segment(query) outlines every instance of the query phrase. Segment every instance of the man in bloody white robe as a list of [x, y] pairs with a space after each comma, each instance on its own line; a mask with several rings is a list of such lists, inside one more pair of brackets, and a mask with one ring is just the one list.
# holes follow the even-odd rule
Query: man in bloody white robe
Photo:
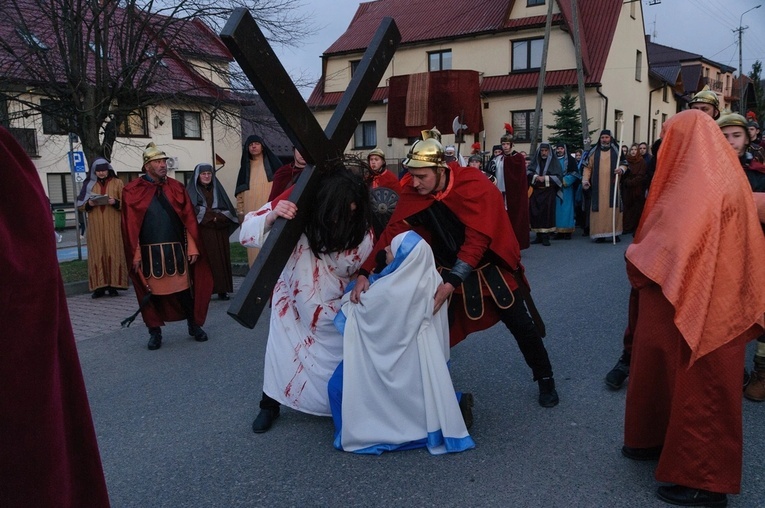
[[[263, 394], [260, 404], [261, 412], [253, 424], [253, 432], [260, 433], [267, 431], [280, 412], [280, 404], [305, 413], [321, 416], [331, 416], [327, 392], [328, 381], [342, 359], [343, 338], [332, 322], [340, 308], [340, 300], [348, 283], [372, 250], [372, 234], [369, 222], [359, 221], [365, 232], [359, 244], [343, 250], [315, 254], [305, 233], [300, 236], [273, 290], [269, 332], [265, 358]], [[246, 216], [241, 226], [240, 241], [246, 247], [262, 247], [277, 216], [289, 219], [294, 218], [298, 207], [287, 200], [289, 189], [278, 198]], [[369, 206], [368, 189], [359, 176], [351, 176], [339, 183], [359, 194], [353, 201]], [[350, 220], [358, 220], [353, 214]]]

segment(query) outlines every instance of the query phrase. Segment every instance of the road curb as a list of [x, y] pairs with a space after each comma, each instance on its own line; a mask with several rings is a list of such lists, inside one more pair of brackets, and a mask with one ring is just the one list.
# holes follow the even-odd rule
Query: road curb
[[[90, 293], [88, 280], [83, 280], [81, 281], [77, 281], [66, 283], [64, 284], [65, 294], [67, 297]], [[232, 263], [232, 275], [242, 277], [246, 276], [249, 270], [249, 267], [247, 263]], [[128, 285], [132, 285], [130, 281]]]

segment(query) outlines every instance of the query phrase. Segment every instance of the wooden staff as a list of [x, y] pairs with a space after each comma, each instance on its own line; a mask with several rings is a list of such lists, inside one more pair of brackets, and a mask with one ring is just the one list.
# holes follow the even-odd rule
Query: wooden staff
[[[612, 244], [615, 245], [616, 243], [616, 210], [619, 187], [619, 176], [618, 172], [615, 176], [614, 188], [613, 191], [612, 214]], [[617, 167], [619, 167], [620, 160], [621, 154], [621, 143], [617, 136]], [[619, 118], [616, 125], [617, 130], [622, 122]]]

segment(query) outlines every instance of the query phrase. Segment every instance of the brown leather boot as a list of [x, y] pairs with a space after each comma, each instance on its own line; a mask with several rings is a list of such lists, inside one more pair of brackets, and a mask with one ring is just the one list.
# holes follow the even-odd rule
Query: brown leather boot
[[765, 369], [752, 370], [750, 381], [745, 390], [744, 395], [747, 399], [758, 402], [765, 401]]

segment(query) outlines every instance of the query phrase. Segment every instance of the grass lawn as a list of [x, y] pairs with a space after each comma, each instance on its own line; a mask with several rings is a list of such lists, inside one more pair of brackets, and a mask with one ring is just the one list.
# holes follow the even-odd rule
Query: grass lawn
[[87, 260], [73, 260], [75, 261], [70, 261], [59, 263], [60, 268], [63, 281], [65, 283], [88, 280], [88, 273]]
[[[74, 282], [88, 280], [88, 275], [87, 260], [75, 260], [59, 263], [59, 265], [64, 283]], [[231, 243], [231, 263], [247, 263], [247, 249], [238, 243]]]
[[231, 263], [248, 263], [247, 252], [247, 248], [243, 246], [239, 243], [231, 243], [230, 245], [231, 253]]

